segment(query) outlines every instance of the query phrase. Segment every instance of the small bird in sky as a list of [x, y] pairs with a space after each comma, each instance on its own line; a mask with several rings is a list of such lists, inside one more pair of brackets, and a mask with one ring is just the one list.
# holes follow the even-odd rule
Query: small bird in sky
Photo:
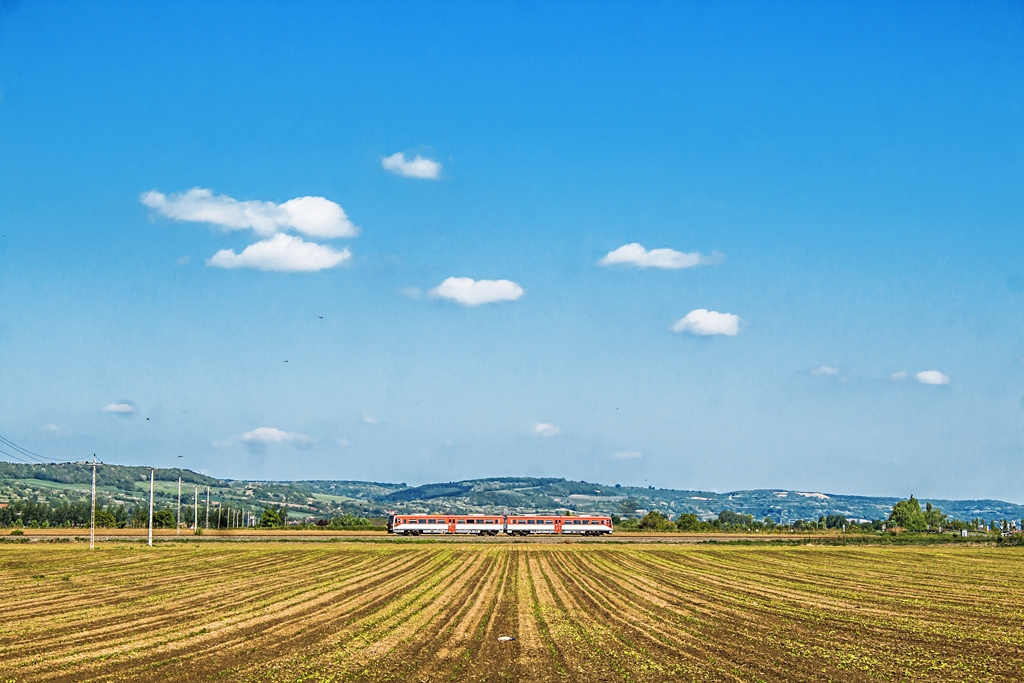
[[145, 419], [148, 421], [151, 419], [148, 417]]
[[321, 320], [325, 317], [321, 315], [320, 317], [319, 315], [319, 319], [321, 319]]
[[284, 360], [285, 364], [286, 363], [290, 362], [288, 360]]

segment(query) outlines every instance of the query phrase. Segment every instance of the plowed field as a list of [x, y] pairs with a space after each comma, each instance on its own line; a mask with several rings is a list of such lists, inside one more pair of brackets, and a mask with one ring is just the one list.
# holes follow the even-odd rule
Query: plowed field
[[905, 680], [940, 681], [1020, 680], [1024, 659], [1024, 550], [962, 547], [827, 547], [473, 544], [446, 543], [356, 544], [170, 544], [153, 547], [101, 545], [91, 553], [82, 545], [0, 545], [0, 681], [92, 680], [359, 681], [810, 681]]

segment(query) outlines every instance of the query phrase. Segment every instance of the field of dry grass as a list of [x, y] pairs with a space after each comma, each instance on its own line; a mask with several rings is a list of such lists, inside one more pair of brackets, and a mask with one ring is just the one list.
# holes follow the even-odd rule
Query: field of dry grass
[[360, 681], [530, 681], [1019, 680], [1024, 661], [1024, 550], [980, 547], [788, 547], [721, 545], [374, 543], [205, 543], [197, 544], [100, 544], [93, 553], [81, 544], [0, 544], [0, 581], [4, 591], [0, 636], [0, 681], [93, 680]]

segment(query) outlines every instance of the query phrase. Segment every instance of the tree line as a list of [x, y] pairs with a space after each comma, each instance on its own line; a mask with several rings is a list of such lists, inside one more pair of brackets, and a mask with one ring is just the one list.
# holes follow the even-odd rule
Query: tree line
[[[886, 519], [863, 521], [851, 520], [839, 514], [822, 515], [816, 520], [797, 520], [788, 524], [779, 524], [769, 516], [759, 521], [752, 516], [725, 509], [712, 519], [701, 519], [698, 515], [691, 513], [680, 514], [674, 520], [659, 511], [654, 510], [647, 513], [641, 518], [621, 518], [613, 514], [612, 519], [616, 529], [623, 531], [644, 531], [665, 532], [670, 531], [697, 532], [772, 531], [805, 531], [828, 530], [861, 531], [956, 531], [963, 530], [985, 532], [1008, 531], [1016, 525], [1016, 520], [985, 520], [978, 518], [967, 521], [952, 519], [928, 502], [923, 510], [919, 502], [912, 494], [908, 499], [897, 502]], [[1024, 529], [1024, 520], [1020, 520], [1020, 526]]]
[[[90, 527], [91, 504], [89, 500], [51, 504], [47, 502], [20, 499], [12, 501], [5, 507], [0, 507], [0, 527], [59, 528]], [[149, 504], [128, 505], [111, 503], [97, 499], [95, 523], [98, 528], [147, 528], [149, 524]], [[228, 528], [245, 525], [246, 516], [251, 511], [246, 508], [211, 505], [209, 511], [209, 528]], [[153, 521], [154, 528], [175, 528], [177, 509], [167, 503], [154, 508]], [[184, 527], [191, 527], [194, 522], [195, 507], [183, 505], [181, 509], [181, 521]], [[207, 527], [207, 508], [203, 503], [198, 510], [199, 528]], [[287, 513], [283, 512], [280, 518], [287, 519]]]

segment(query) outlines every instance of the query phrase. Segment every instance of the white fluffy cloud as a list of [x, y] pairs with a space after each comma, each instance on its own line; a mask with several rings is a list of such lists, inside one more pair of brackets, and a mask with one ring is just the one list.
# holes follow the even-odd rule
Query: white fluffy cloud
[[686, 332], [691, 334], [704, 336], [715, 335], [736, 336], [739, 331], [740, 318], [736, 315], [728, 313], [722, 313], [705, 309], [695, 309], [672, 325], [670, 329], [674, 332]]
[[946, 385], [950, 383], [950, 377], [937, 370], [928, 370], [926, 371], [919, 372], [913, 377], [920, 383], [930, 385]]
[[554, 424], [548, 423], [538, 423], [533, 426], [533, 431], [534, 435], [544, 437], [557, 436], [560, 432], [560, 428]]
[[622, 246], [610, 252], [597, 263], [601, 265], [608, 265], [627, 264], [642, 268], [682, 269], [696, 266], [717, 263], [722, 256], [718, 254], [709, 257], [696, 252], [686, 253], [667, 248], [661, 248], [648, 250], [638, 243], [630, 243]]
[[304, 434], [296, 432], [287, 432], [276, 428], [268, 427], [261, 427], [245, 433], [238, 437], [238, 441], [245, 443], [271, 444], [291, 442], [304, 442], [309, 441], [309, 437]]
[[399, 152], [383, 158], [380, 163], [384, 169], [401, 176], [414, 178], [435, 180], [439, 179], [442, 165], [438, 162], [417, 154], [412, 160], [407, 160], [404, 153]]
[[518, 284], [509, 280], [475, 280], [465, 277], [449, 277], [429, 293], [433, 296], [448, 299], [470, 306], [503, 301], [514, 301], [520, 298], [524, 292], [523, 288]]
[[167, 195], [155, 190], [141, 194], [141, 203], [174, 220], [211, 223], [228, 230], [251, 229], [264, 236], [291, 229], [317, 238], [354, 237], [360, 231], [347, 217], [341, 206], [323, 197], [309, 196], [295, 198], [280, 204], [260, 200], [240, 201], [225, 195], [214, 195], [210, 189], [193, 188], [184, 193]]
[[621, 451], [613, 454], [613, 457], [619, 459], [638, 459], [642, 457], [642, 453], [635, 451]]
[[311, 442], [310, 437], [305, 434], [297, 432], [289, 432], [271, 427], [260, 427], [223, 441], [214, 442], [214, 447], [227, 447], [240, 444], [253, 452], [262, 452], [269, 446], [290, 443], [301, 447], [306, 446]]
[[823, 365], [819, 367], [812, 370], [811, 374], [818, 376], [833, 376], [838, 374], [838, 369], [827, 365]]
[[113, 403], [107, 405], [102, 408], [102, 412], [126, 415], [134, 413], [136, 409], [131, 403]]
[[311, 272], [332, 268], [350, 259], [351, 253], [347, 248], [337, 251], [328, 246], [306, 242], [295, 236], [279, 233], [269, 239], [258, 242], [247, 247], [239, 254], [230, 249], [221, 250], [207, 261], [208, 265], [229, 269], [242, 268], [253, 268], [266, 271]]

